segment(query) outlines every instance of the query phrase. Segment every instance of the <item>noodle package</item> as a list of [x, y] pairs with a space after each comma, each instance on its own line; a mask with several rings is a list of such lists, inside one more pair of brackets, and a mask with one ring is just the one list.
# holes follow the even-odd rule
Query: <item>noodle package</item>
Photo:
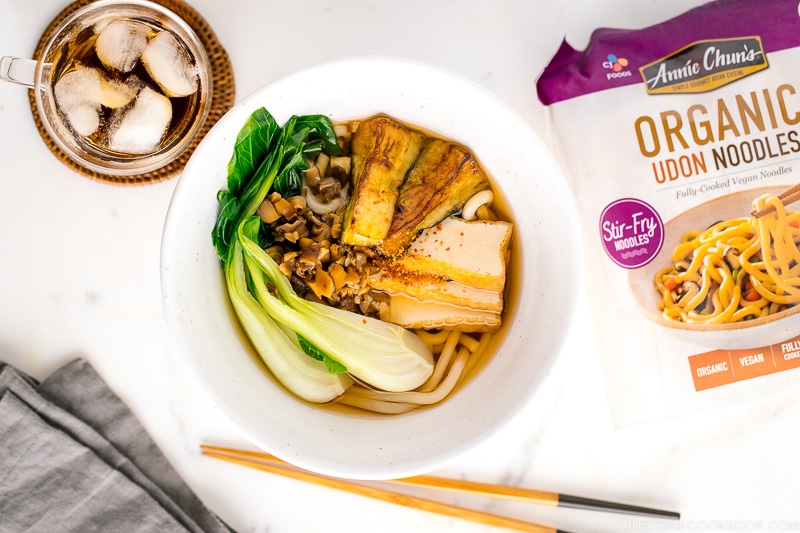
[[575, 196], [584, 235], [588, 293], [595, 320], [602, 366], [614, 425], [621, 426], [741, 403], [800, 387], [800, 203], [790, 190], [800, 183], [800, 22], [798, 0], [723, 0], [709, 3], [662, 23], [639, 31], [596, 29], [585, 51], [577, 51], [564, 42], [538, 80], [538, 97], [547, 108], [554, 150]]

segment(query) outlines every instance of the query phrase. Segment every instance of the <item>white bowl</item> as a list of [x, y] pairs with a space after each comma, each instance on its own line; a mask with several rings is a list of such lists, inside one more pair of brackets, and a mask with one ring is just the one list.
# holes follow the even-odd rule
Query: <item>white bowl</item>
[[[544, 144], [518, 115], [477, 84], [427, 65], [398, 59], [365, 57], [324, 64], [270, 83], [238, 104], [212, 128], [193, 154], [177, 184], [164, 227], [161, 266], [163, 301], [169, 325], [179, 351], [205, 390], [254, 445], [300, 467], [325, 474], [355, 479], [383, 479], [409, 476], [441, 468], [493, 434], [511, 420], [531, 399], [558, 353], [571, 317], [576, 287], [580, 282], [581, 247], [573, 204], [567, 186]], [[252, 112], [264, 105], [281, 125], [292, 115], [325, 114], [336, 120], [365, 117], [382, 112], [463, 143], [472, 150], [503, 193], [513, 212], [514, 233], [513, 252], [505, 330], [489, 363], [451, 397], [435, 407], [397, 416], [352, 415], [304, 403], [285, 391], [259, 366], [229, 307], [220, 266], [210, 236], [218, 208], [216, 192], [226, 187], [226, 168], [237, 134]]]
[[686, 231], [703, 230], [719, 221], [749, 216], [754, 199], [766, 193], [777, 194], [786, 189], [788, 185], [748, 189], [719, 197], [687, 210], [665, 224], [665, 239], [661, 251], [646, 267], [630, 271], [628, 275], [632, 292], [642, 314], [652, 321], [664, 327], [667, 332], [680, 339], [698, 345], [724, 349], [760, 347], [787, 340], [796, 335], [800, 325], [800, 306], [796, 306], [779, 313], [758, 319], [724, 324], [693, 324], [664, 318], [658, 308], [660, 297], [654, 286], [654, 277], [658, 271], [672, 263], [672, 253]]

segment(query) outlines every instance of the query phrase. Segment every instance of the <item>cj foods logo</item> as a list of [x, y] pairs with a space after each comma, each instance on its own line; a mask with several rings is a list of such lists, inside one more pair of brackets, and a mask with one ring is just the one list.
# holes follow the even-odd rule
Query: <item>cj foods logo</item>
[[632, 75], [630, 71], [625, 69], [628, 65], [628, 60], [625, 58], [619, 57], [613, 54], [609, 54], [606, 59], [602, 64], [603, 67], [611, 71], [606, 73], [607, 79], [609, 80], [617, 78], [629, 77]]

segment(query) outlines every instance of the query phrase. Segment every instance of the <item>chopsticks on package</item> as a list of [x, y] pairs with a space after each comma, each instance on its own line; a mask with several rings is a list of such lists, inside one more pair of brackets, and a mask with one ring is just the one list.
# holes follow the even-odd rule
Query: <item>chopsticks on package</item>
[[[513, 530], [540, 533], [568, 533], [561, 530], [489, 513], [469, 509], [332, 477], [320, 475], [297, 468], [269, 454], [207, 445], [200, 445], [203, 455], [272, 473], [396, 504], [484, 524]], [[411, 485], [426, 488], [550, 506], [564, 507], [632, 514], [670, 519], [680, 519], [679, 513], [573, 496], [552, 492], [423, 475], [386, 481], [386, 483]]]
[[[796, 201], [800, 200], [800, 184], [796, 184], [782, 192], [777, 197], [785, 206]], [[754, 217], [758, 218], [764, 215], [775, 211], [774, 207], [771, 205], [763, 209], [750, 211]]]

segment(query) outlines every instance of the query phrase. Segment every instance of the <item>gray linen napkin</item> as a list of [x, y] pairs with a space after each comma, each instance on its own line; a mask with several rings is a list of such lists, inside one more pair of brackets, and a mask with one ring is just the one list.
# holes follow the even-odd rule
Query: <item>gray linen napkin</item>
[[230, 529], [204, 506], [171, 466], [130, 410], [109, 388], [85, 360], [78, 359], [58, 370], [41, 383], [10, 366], [0, 363], [0, 533], [37, 532], [209, 532], [230, 533]]

